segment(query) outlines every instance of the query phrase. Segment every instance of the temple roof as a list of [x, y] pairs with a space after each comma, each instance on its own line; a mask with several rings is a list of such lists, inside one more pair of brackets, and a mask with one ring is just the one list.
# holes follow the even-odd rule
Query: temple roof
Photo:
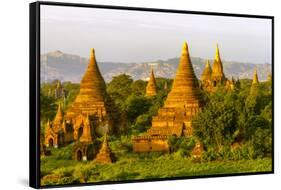
[[111, 155], [111, 151], [109, 147], [107, 138], [107, 134], [105, 134], [103, 143], [101, 149], [100, 149], [98, 154], [97, 155], [95, 160], [96, 162], [105, 163], [111, 163], [112, 161]]
[[153, 70], [153, 68], [151, 68], [150, 78], [149, 79], [148, 83], [146, 87], [146, 96], [153, 96], [157, 94], [157, 87], [155, 78]]
[[63, 116], [61, 108], [61, 106], [59, 103], [58, 108], [54, 121], [54, 123], [61, 123], [62, 119], [63, 121]]
[[209, 60], [207, 60], [206, 63], [205, 67], [201, 76], [201, 80], [203, 81], [206, 80], [211, 79], [212, 71], [212, 69], [210, 65]]
[[216, 52], [213, 65], [212, 76], [213, 78], [217, 78], [217, 77], [221, 78], [225, 78], [223, 71], [223, 67], [222, 62], [220, 56], [220, 54], [218, 44], [217, 44], [216, 48]]
[[200, 101], [201, 99], [201, 95], [199, 90], [198, 81], [195, 75], [192, 65], [189, 53], [188, 46], [186, 42], [184, 42], [182, 49], [179, 66], [175, 76], [172, 88], [169, 94], [165, 103], [166, 108], [167, 107], [173, 107], [177, 104], [182, 107], [183, 106], [188, 102], [195, 101]]
[[70, 108], [67, 112], [67, 116], [73, 115], [77, 115], [81, 113], [85, 115], [87, 113], [90, 115], [94, 113], [96, 113], [96, 109], [104, 109], [105, 102], [106, 96], [106, 85], [98, 67], [95, 57], [95, 52], [93, 48], [92, 48], [90, 53], [90, 57], [88, 66], [82, 79], [80, 85], [80, 90], [75, 100], [72, 104]]
[[83, 128], [83, 132], [79, 140], [80, 142], [91, 143], [93, 142], [91, 130], [90, 119], [89, 121], [89, 116], [88, 113], [84, 121], [83, 122], [84, 127]]
[[81, 81], [80, 86], [80, 91], [78, 96], [82, 96], [86, 94], [87, 95], [91, 94], [91, 98], [93, 98], [97, 100], [103, 100], [103, 97], [105, 93], [105, 83], [103, 78], [98, 67], [95, 57], [95, 52], [94, 48], [92, 48], [90, 53], [90, 57], [88, 66], [84, 75]]

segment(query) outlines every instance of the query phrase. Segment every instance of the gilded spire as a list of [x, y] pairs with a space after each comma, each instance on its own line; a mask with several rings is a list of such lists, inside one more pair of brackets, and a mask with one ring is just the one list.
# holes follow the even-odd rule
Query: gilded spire
[[61, 83], [58, 79], [57, 85], [57, 89], [60, 89], [61, 87]]
[[220, 53], [219, 48], [217, 43], [216, 48], [216, 52], [213, 65], [212, 78], [219, 81], [223, 81], [225, 78], [223, 71], [223, 67], [222, 62], [220, 57]]
[[157, 93], [157, 88], [156, 81], [154, 75], [153, 69], [151, 66], [151, 71], [149, 81], [146, 87], [146, 96], [155, 96]]
[[91, 128], [89, 117], [88, 113], [83, 123], [83, 132], [79, 140], [81, 142], [88, 143], [92, 143], [93, 141], [92, 137]]
[[95, 56], [95, 51], [92, 47], [90, 54], [89, 63], [80, 84], [80, 89], [79, 93], [70, 108], [67, 112], [67, 118], [77, 115], [81, 114], [80, 113], [84, 114], [89, 113], [89, 115], [91, 115], [97, 113], [97, 109], [101, 110], [102, 108], [104, 111], [105, 107], [106, 87], [105, 82], [101, 74], [96, 61]]
[[216, 49], [215, 60], [219, 62], [221, 62], [219, 49], [218, 42], [216, 45]]
[[201, 100], [201, 99], [198, 82], [193, 69], [189, 53], [188, 46], [186, 42], [184, 42], [180, 59], [180, 61], [173, 84], [172, 88], [169, 94], [165, 103], [165, 105], [168, 106], [175, 107], [177, 103], [180, 107], [184, 106], [185, 102], [196, 100]]
[[211, 78], [212, 72], [212, 70], [208, 59], [206, 62], [206, 63], [205, 67], [201, 76], [201, 80], [203, 81], [212, 79]]
[[253, 79], [250, 91], [250, 96], [257, 96], [259, 93], [259, 82], [258, 78], [257, 69], [255, 68], [254, 72]]
[[61, 123], [61, 122], [63, 118], [62, 109], [61, 111], [61, 106], [59, 103], [58, 108], [54, 121], [54, 123]]
[[257, 71], [257, 70], [255, 67], [253, 78], [252, 85], [255, 85], [259, 83]]
[[104, 135], [104, 140], [101, 148], [99, 152], [96, 157], [95, 161], [101, 163], [112, 163], [111, 152], [109, 147], [107, 138], [107, 134]]
[[80, 95], [82, 96], [86, 94], [88, 95], [91, 94], [93, 95], [91, 96], [98, 100], [103, 100], [103, 97], [105, 93], [105, 83], [100, 71], [96, 62], [95, 55], [95, 51], [93, 47], [90, 52], [90, 57], [88, 66], [86, 71], [81, 81], [80, 87], [80, 91], [78, 96]]

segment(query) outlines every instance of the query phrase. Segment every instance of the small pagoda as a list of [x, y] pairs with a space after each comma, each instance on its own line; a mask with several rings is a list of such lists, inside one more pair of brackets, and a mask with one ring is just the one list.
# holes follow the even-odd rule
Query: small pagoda
[[59, 103], [58, 108], [58, 109], [55, 117], [53, 121], [51, 122], [48, 120], [45, 131], [45, 145], [48, 147], [53, 147], [57, 148], [64, 145], [67, 142], [65, 141], [69, 141], [73, 140], [68, 138], [72, 138], [68, 136], [70, 135], [66, 135], [67, 132], [65, 123], [64, 122], [63, 117], [63, 113], [61, 109], [61, 105]]
[[148, 83], [146, 87], [146, 96], [150, 97], [151, 96], [155, 96], [157, 93], [157, 87], [155, 78], [153, 68], [151, 68], [150, 78], [149, 79]]
[[259, 88], [258, 90], [259, 86], [259, 82], [258, 75], [256, 67], [254, 71], [252, 83], [250, 91], [250, 96], [254, 96], [258, 94]]
[[168, 95], [163, 107], [159, 109], [157, 116], [153, 117], [152, 122], [152, 126], [145, 134], [141, 136], [137, 136], [133, 138], [133, 150], [136, 152], [144, 152], [165, 151], [169, 151], [168, 137], [173, 135], [178, 137], [183, 136], [192, 136], [192, 131], [191, 120], [200, 110], [203, 105], [203, 100], [200, 91], [198, 81], [194, 73], [186, 41], [183, 45], [180, 61], [176, 75], [174, 79], [173, 85], [171, 90]]
[[107, 134], [105, 134], [103, 143], [100, 150], [99, 151], [94, 161], [94, 162], [106, 164], [108, 163], [112, 163], [113, 162], [112, 155], [111, 151], [109, 147], [107, 138]]
[[213, 66], [212, 68], [210, 64], [208, 59], [206, 62], [206, 64], [204, 69], [201, 75], [201, 85], [204, 90], [208, 92], [216, 92], [219, 86], [225, 87], [224, 88], [228, 91], [233, 91], [236, 85], [236, 82], [232, 76], [232, 79], [230, 80], [225, 77], [225, 75], [223, 69], [223, 65], [221, 59], [218, 43], [216, 46], [216, 50], [215, 57], [213, 62]]
[[217, 43], [216, 49], [216, 52], [213, 64], [212, 75], [213, 86], [215, 87], [219, 84], [223, 84], [226, 80], [223, 70], [223, 65], [221, 60], [219, 48]]

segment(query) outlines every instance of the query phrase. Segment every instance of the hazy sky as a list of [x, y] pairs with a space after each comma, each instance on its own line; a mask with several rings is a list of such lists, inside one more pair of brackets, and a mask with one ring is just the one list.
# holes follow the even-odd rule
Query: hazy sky
[[68, 53], [79, 55], [84, 57], [88, 57], [90, 48], [95, 48], [97, 61], [130, 62], [141, 62], [152, 61], [160, 59], [166, 59], [180, 56], [182, 45], [185, 40], [188, 42], [191, 56], [195, 57], [210, 58], [214, 58], [216, 42], [219, 44], [222, 59], [232, 61], [259, 63], [271, 63], [271, 19], [266, 19], [231, 17], [202, 15], [133, 11], [70, 7], [41, 5], [41, 53], [59, 50]]

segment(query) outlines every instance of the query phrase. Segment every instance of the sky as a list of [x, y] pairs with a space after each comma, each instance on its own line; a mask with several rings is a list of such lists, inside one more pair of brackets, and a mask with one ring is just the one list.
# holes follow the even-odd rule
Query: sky
[[87, 8], [45, 5], [41, 5], [41, 54], [59, 50], [63, 52], [89, 58], [90, 48], [95, 48], [96, 57], [98, 61], [124, 62], [145, 62], [159, 60], [164, 60], [180, 56], [183, 42], [187, 41], [190, 53], [192, 57], [199, 57], [207, 59], [213, 59], [215, 55], [215, 48], [218, 42], [222, 60], [261, 64], [264, 63], [271, 63], [271, 19], [237, 17], [187, 14], [120, 10], [114, 10], [95, 8]]

